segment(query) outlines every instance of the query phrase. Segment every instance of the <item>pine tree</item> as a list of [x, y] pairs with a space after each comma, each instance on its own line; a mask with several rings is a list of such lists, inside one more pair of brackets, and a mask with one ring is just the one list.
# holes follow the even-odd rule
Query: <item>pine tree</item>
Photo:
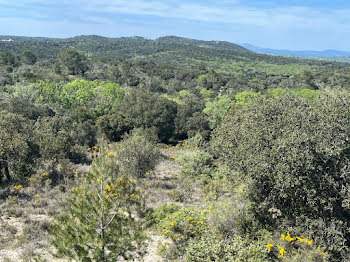
[[120, 175], [118, 167], [115, 162], [114, 153], [107, 154], [103, 153], [96, 157], [92, 165], [92, 170], [84, 175], [79, 182], [79, 186], [73, 188], [71, 196], [67, 200], [66, 208], [61, 215], [57, 217], [50, 231], [53, 237], [53, 244], [56, 248], [58, 257], [64, 257], [74, 261], [81, 261], [85, 262], [96, 261], [100, 262], [115, 261], [119, 258], [123, 257], [127, 259], [136, 254], [145, 238], [143, 232], [143, 217], [145, 209], [142, 194], [143, 190], [137, 190], [135, 182], [127, 176]]

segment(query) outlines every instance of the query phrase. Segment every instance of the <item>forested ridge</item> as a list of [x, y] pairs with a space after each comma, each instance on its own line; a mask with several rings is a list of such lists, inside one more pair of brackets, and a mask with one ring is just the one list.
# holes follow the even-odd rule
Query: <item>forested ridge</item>
[[13, 42], [0, 42], [0, 208], [0, 257], [6, 261], [275, 261], [349, 261], [350, 229], [350, 87], [350, 64], [256, 54], [232, 42], [205, 41], [168, 36], [152, 40], [141, 37], [109, 38], [98, 36], [79, 36], [65, 39], [0, 36]]

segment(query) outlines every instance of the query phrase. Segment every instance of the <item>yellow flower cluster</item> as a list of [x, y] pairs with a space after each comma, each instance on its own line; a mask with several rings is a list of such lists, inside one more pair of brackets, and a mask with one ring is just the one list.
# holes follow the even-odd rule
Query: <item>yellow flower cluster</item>
[[[297, 241], [301, 243], [305, 243], [312, 246], [313, 240], [308, 240], [307, 238], [299, 237], [298, 236], [294, 238], [292, 237], [291, 236], [289, 232], [285, 233], [287, 234], [281, 234], [281, 239], [289, 243], [294, 243]], [[286, 251], [283, 246], [277, 246], [279, 254], [278, 258], [283, 258], [287, 252]], [[270, 253], [272, 248], [275, 247], [273, 246], [275, 245], [270, 243], [263, 246], [267, 247], [267, 252]]]
[[21, 185], [16, 185], [18, 186], [14, 186], [13, 188], [18, 191], [22, 190], [23, 188], [23, 186]]
[[107, 189], [105, 190], [109, 192], [113, 189], [112, 188], [110, 185], [106, 185], [105, 189]]
[[[277, 246], [277, 247], [279, 251], [279, 258], [281, 258], [287, 253], [284, 248], [285, 247], [279, 246]], [[268, 244], [263, 246], [267, 247], [267, 252], [270, 253], [272, 248], [275, 246], [272, 244]]]
[[297, 237], [295, 238], [301, 243], [307, 243], [308, 245], [312, 245], [313, 241], [314, 240], [308, 240], [307, 238]]
[[298, 240], [297, 241], [301, 243], [305, 243], [309, 245], [312, 245], [313, 241], [314, 240], [308, 240], [307, 238], [299, 237], [298, 236], [294, 238], [291, 237], [289, 232], [288, 231], [286, 235], [282, 234], [281, 235], [282, 240], [284, 240], [290, 243], [290, 242], [294, 241]]
[[266, 244], [268, 245], [263, 245], [268, 248], [267, 252], [270, 253], [271, 249], [274, 245], [272, 244]]
[[[179, 235], [181, 234], [172, 232], [172, 229], [168, 229], [165, 231], [165, 235], [168, 236], [173, 236], [171, 237], [175, 240], [182, 239], [182, 240], [186, 238], [185, 237], [184, 235]], [[169, 223], [171, 224], [169, 224], [171, 228], [174, 228], [175, 226], [175, 222], [173, 221], [171, 222]]]
[[107, 156], [112, 157], [113, 157], [117, 154], [114, 152], [109, 152], [107, 155]]
[[119, 197], [119, 193], [116, 192], [116, 185], [114, 184], [107, 184], [105, 188], [105, 193], [106, 193], [105, 197], [108, 198], [112, 196], [117, 197]]
[[173, 155], [172, 154], [169, 158], [169, 159], [174, 160], [176, 160], [176, 157]]
[[281, 246], [278, 246], [279, 252], [280, 253], [279, 258], [282, 258], [286, 253], [285, 249]]
[[197, 232], [201, 232], [204, 228], [205, 224], [203, 221], [197, 221], [195, 220], [191, 217], [190, 216], [187, 220], [190, 224], [192, 226], [198, 225], [200, 226], [195, 228], [195, 229]]
[[289, 231], [288, 233], [287, 231], [287, 235], [281, 234], [282, 240], [286, 240], [287, 242], [291, 242], [295, 240], [295, 238], [291, 238], [290, 235]]
[[98, 150], [98, 147], [96, 146], [92, 146], [94, 147], [88, 148], [88, 151], [94, 151]]

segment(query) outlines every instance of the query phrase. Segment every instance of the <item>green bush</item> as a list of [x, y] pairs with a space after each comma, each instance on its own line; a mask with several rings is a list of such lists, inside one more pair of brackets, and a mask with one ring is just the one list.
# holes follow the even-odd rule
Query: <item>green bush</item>
[[[241, 179], [245, 180], [249, 188], [249, 198], [253, 202], [257, 218], [262, 224], [277, 228], [284, 224], [290, 226], [301, 228], [303, 233], [314, 223], [319, 224], [320, 219], [329, 225], [333, 225], [338, 233], [333, 236], [327, 247], [334, 259], [342, 259], [347, 253], [350, 236], [347, 229], [350, 224], [350, 212], [348, 186], [348, 170], [350, 155], [350, 94], [345, 92], [332, 91], [320, 93], [317, 99], [312, 100], [301, 98], [289, 92], [275, 97], [261, 97], [253, 104], [236, 108], [228, 114], [223, 123], [215, 132], [211, 145], [214, 153], [224, 163], [239, 174]], [[313, 227], [314, 235], [326, 242], [327, 233], [317, 230]], [[325, 228], [326, 232], [332, 230], [332, 227]], [[305, 223], [297, 223], [303, 219]]]
[[38, 146], [41, 159], [50, 160], [65, 158], [70, 159], [76, 162], [81, 162], [85, 160], [86, 151], [82, 150], [81, 146], [86, 149], [95, 143], [94, 131], [91, 125], [87, 123], [76, 122], [72, 119], [68, 117], [55, 116], [53, 117], [43, 117], [36, 123], [34, 133], [33, 139]]
[[235, 96], [235, 100], [237, 104], [242, 105], [248, 105], [253, 103], [260, 95], [260, 93], [256, 93], [247, 91], [242, 91], [244, 92], [237, 93]]
[[[155, 128], [159, 139], [163, 142], [168, 142], [173, 137], [174, 127], [174, 120], [176, 115], [177, 107], [175, 103], [155, 93], [150, 92], [141, 88], [140, 90], [128, 90], [124, 98], [118, 107], [116, 113], [112, 113], [112, 119], [114, 114], [121, 114], [117, 121], [113, 120], [110, 121], [112, 128], [118, 128], [119, 125], [132, 128], [129, 129], [138, 128]], [[119, 123], [119, 118], [121, 122]]]
[[181, 104], [178, 105], [178, 108], [175, 121], [175, 135], [178, 140], [183, 140], [194, 136], [199, 134], [205, 139], [207, 139], [210, 133], [209, 121], [203, 111], [205, 105], [203, 100], [193, 94], [189, 94], [181, 99]]
[[100, 136], [109, 140], [110, 141], [116, 141], [114, 142], [120, 141], [124, 134], [128, 132], [133, 129], [134, 123], [133, 125], [133, 120], [129, 118], [124, 113], [120, 112], [116, 112], [108, 114], [102, 116], [97, 119], [96, 124], [98, 131], [99, 136]]
[[214, 170], [213, 158], [209, 153], [199, 149], [194, 149], [196, 150], [184, 150], [180, 152], [179, 161], [182, 165], [181, 171], [181, 175], [185, 176], [186, 177], [193, 177], [197, 178], [200, 177], [211, 177]]
[[122, 141], [118, 144], [116, 154], [120, 167], [120, 171], [124, 174], [130, 175], [135, 178], [141, 178], [145, 176], [147, 172], [153, 170], [159, 161], [161, 155], [159, 149], [155, 145], [150, 142], [143, 136], [136, 133], [131, 135], [126, 135]]
[[188, 245], [186, 249], [186, 261], [193, 262], [207, 262], [216, 261], [239, 262], [257, 262], [268, 261], [262, 243], [258, 241], [250, 241], [249, 239], [245, 239], [241, 237], [235, 237], [230, 244], [229, 244], [223, 240], [215, 238], [211, 235], [206, 235], [198, 240], [191, 240]]
[[211, 102], [211, 101], [207, 102], [205, 107], [203, 111], [208, 117], [209, 118], [210, 128], [214, 129], [215, 128], [219, 125], [222, 120], [226, 115], [230, 108], [232, 103], [232, 101], [228, 95], [222, 95], [224, 96], [219, 96], [215, 98], [215, 100]]
[[216, 203], [210, 213], [208, 218], [208, 222], [212, 232], [215, 232], [215, 235], [219, 236], [227, 241], [231, 241], [234, 237], [238, 235], [238, 236], [254, 238], [258, 235], [259, 229], [258, 222], [255, 218], [250, 202], [242, 197], [234, 196], [234, 198], [226, 199], [222, 201]]
[[29, 175], [34, 165], [35, 154], [37, 153], [32, 142], [32, 134], [31, 130], [33, 122], [19, 115], [0, 110], [0, 184], [6, 176], [7, 181], [22, 179], [27, 175]]
[[103, 81], [96, 80], [94, 81], [89, 81], [81, 79], [77, 79], [67, 84], [50, 82], [48, 81], [39, 83], [39, 97], [36, 101], [53, 104], [66, 110], [72, 110], [72, 113], [82, 120], [94, 119], [115, 109], [122, 98], [124, 93], [119, 84]]
[[[185, 250], [188, 243], [191, 239], [200, 239], [202, 235], [206, 232], [207, 228], [207, 222], [208, 210], [193, 207], [187, 208], [182, 207], [180, 208], [175, 208], [172, 206], [170, 206], [170, 212], [164, 217], [158, 217], [162, 219], [160, 219], [156, 226], [162, 235], [171, 243], [167, 249], [168, 250], [160, 250], [168, 257], [176, 258], [185, 254]], [[163, 210], [166, 208], [164, 206], [160, 208]], [[155, 211], [159, 214], [161, 211]]]

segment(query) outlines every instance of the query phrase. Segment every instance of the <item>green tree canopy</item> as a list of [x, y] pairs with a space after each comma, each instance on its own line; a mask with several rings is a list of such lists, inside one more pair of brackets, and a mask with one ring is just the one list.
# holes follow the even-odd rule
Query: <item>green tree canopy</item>
[[88, 64], [88, 60], [84, 53], [80, 52], [76, 49], [72, 48], [62, 51], [58, 56], [58, 57], [63, 66], [65, 67], [67, 74], [72, 75], [84, 75], [84, 73], [88, 70], [89, 66]]

